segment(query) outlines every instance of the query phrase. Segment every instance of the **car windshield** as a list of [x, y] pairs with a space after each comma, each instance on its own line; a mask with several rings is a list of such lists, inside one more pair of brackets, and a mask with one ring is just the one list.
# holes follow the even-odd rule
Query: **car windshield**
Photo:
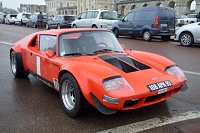
[[110, 52], [123, 52], [123, 50], [121, 46], [112, 32], [106, 31], [83, 31], [79, 32], [76, 32], [63, 34], [60, 36], [59, 37], [59, 56], [74, 56], [89, 55], [93, 55], [101, 53]]

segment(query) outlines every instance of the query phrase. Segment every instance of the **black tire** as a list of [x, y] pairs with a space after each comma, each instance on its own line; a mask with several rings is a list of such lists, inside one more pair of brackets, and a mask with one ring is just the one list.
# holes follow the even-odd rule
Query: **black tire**
[[13, 51], [12, 50], [10, 57], [10, 62], [11, 70], [13, 74], [16, 78], [21, 78], [26, 77], [30, 74], [28, 72], [24, 70], [23, 61], [22, 62], [22, 57], [21, 53], [16, 53]]
[[119, 30], [116, 28], [113, 29], [113, 33], [118, 39], [119, 35]]
[[29, 27], [28, 23], [26, 23], [26, 27]]
[[146, 41], [151, 41], [152, 37], [152, 36], [149, 30], [145, 30], [147, 31], [144, 31], [143, 35], [143, 39]]
[[170, 36], [161, 36], [161, 39], [164, 41], [169, 41], [170, 40]]
[[20, 22], [20, 26], [22, 26], [22, 19]]
[[184, 46], [188, 47], [193, 46], [194, 40], [194, 39], [192, 34], [188, 32], [185, 32], [181, 34], [179, 40], [181, 45]]
[[60, 82], [60, 93], [59, 93], [62, 106], [63, 106], [64, 110], [68, 116], [72, 117], [76, 117], [81, 115], [84, 111], [85, 113], [84, 109], [86, 108], [86, 104], [87, 102], [81, 91], [79, 86], [75, 78], [69, 73], [66, 73], [62, 75]]
[[78, 27], [74, 24], [73, 23], [73, 28], [77, 28]]
[[96, 25], [92, 25], [92, 28], [97, 28], [97, 26]]

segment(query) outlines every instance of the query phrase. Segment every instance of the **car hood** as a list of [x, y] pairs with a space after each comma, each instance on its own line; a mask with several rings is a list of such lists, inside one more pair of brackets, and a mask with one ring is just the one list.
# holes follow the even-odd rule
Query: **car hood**
[[[77, 70], [74, 71], [83, 71], [89, 73], [97, 73], [102, 75], [101, 79], [102, 78], [108, 78], [108, 77], [120, 75], [125, 78], [128, 82], [132, 82], [147, 79], [151, 79], [157, 77], [155, 78], [165, 75], [161, 71], [154, 68], [142, 62], [135, 59], [124, 54], [105, 54], [107, 55], [91, 56], [84, 56], [71, 58], [68, 60], [67, 58], [66, 64], [67, 65], [63, 67], [68, 67], [65, 69], [70, 69], [68, 66], [67, 63], [70, 64], [75, 64], [70, 67]], [[63, 57], [63, 61], [64, 59], [66, 57]], [[79, 74], [82, 72], [78, 72]], [[164, 73], [164, 68], [163, 71]]]

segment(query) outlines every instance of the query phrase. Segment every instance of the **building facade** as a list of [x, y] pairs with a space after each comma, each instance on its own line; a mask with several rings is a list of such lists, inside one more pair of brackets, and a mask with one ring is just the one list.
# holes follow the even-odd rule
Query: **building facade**
[[148, 6], [168, 6], [174, 8], [174, 9], [177, 14], [181, 14], [198, 13], [200, 10], [200, 0], [45, 0], [45, 4], [47, 5], [47, 12], [50, 14], [56, 15], [57, 14], [69, 14], [77, 15], [83, 11], [89, 10], [100, 9], [104, 9], [115, 10], [120, 14], [123, 16], [124, 15], [128, 13], [131, 9]]
[[200, 10], [200, 0], [117, 0], [116, 3], [116, 9], [115, 9], [118, 13], [122, 15], [122, 16], [126, 14], [132, 9], [141, 7], [150, 6], [168, 6], [173, 8], [177, 14], [181, 14], [198, 13]]
[[115, 10], [116, 8], [116, 0], [77, 0], [77, 12], [80, 13], [83, 11], [90, 10], [102, 9]]
[[40, 11], [44, 13], [46, 13], [47, 12], [46, 5], [41, 5], [27, 4], [20, 4], [19, 12], [24, 12], [31, 13], [40, 12]]
[[45, 0], [45, 3], [47, 7], [47, 13], [50, 15], [58, 15], [56, 14], [61, 15], [77, 15], [77, 0], [55, 0], [57, 1], [53, 0]]

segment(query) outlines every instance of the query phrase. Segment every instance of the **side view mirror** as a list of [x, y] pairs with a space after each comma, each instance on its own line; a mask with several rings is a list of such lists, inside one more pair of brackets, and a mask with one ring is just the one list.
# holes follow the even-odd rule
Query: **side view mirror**
[[125, 50], [125, 46], [122, 44], [120, 44], [123, 49], [124, 50]]
[[45, 52], [47, 56], [51, 58], [52, 57], [54, 56], [54, 51], [50, 49], [51, 50], [48, 50]]

